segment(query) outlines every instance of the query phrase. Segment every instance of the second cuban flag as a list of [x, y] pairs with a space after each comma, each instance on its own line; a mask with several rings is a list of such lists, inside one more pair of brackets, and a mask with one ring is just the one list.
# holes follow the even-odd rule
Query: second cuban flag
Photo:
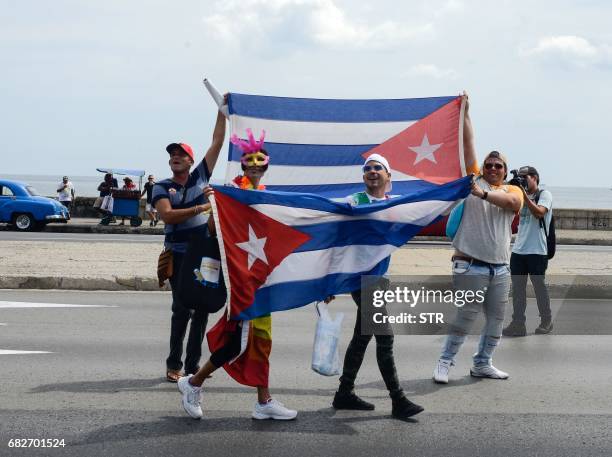
[[465, 177], [443, 185], [439, 185], [378, 203], [355, 207], [311, 194], [296, 194], [281, 192], [255, 192], [230, 187], [214, 186], [213, 212], [218, 232], [225, 282], [228, 287], [230, 319], [249, 320], [269, 313], [303, 306], [331, 295], [353, 291], [359, 288], [361, 275], [381, 275], [387, 271], [390, 253], [403, 245], [424, 227], [449, 210], [456, 201], [467, 196], [470, 191], [470, 177]]

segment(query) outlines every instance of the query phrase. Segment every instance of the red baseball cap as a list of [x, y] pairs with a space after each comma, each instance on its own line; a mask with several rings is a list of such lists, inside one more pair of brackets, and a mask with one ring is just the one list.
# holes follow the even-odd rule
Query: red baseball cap
[[171, 143], [166, 147], [166, 151], [170, 154], [174, 149], [179, 148], [183, 151], [195, 162], [194, 154], [192, 148], [188, 144], [184, 143]]

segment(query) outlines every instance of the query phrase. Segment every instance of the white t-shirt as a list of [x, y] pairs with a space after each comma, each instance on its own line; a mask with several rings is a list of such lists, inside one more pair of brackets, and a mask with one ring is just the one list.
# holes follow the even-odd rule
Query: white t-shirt
[[64, 184], [62, 180], [57, 187], [57, 189], [61, 189], [58, 193], [59, 202], [60, 201], [72, 201], [72, 192], [74, 188], [73, 184], [69, 181], [66, 183], [68, 187], [64, 188], [63, 189]]
[[[509, 209], [504, 209], [480, 198], [470, 194], [464, 201], [464, 208], [461, 222], [452, 243], [457, 250], [475, 259], [492, 264], [509, 264], [510, 256], [511, 226], [515, 213]], [[498, 192], [513, 193], [519, 196], [522, 203], [522, 193], [520, 189], [512, 185], [491, 186], [483, 177], [477, 177], [477, 183], [482, 189], [491, 193]]]

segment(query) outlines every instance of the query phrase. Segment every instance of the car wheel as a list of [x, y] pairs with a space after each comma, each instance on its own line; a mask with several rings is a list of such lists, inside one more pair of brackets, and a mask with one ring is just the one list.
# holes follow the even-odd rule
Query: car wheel
[[31, 214], [27, 213], [20, 214], [14, 214], [12, 222], [16, 229], [20, 231], [29, 231], [33, 229], [36, 223]]

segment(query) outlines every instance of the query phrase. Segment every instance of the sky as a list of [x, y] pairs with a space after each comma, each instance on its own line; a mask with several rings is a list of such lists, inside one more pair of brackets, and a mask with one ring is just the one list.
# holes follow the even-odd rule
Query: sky
[[[510, 1], [428, 0], [424, 1], [292, 0], [127, 1], [111, 0], [4, 1], [0, 18], [0, 174], [96, 175], [95, 167], [143, 168], [159, 177], [170, 176], [165, 145], [175, 141], [188, 142], [201, 157], [210, 144], [217, 109], [201, 82], [206, 76], [222, 91], [281, 96], [328, 98], [402, 98], [455, 95], [466, 89], [469, 95], [479, 158], [492, 148], [505, 152], [512, 168], [528, 164], [539, 169], [543, 183], [553, 186], [610, 187], [612, 131], [609, 114], [612, 98], [612, 26], [612, 1]], [[226, 170], [222, 159], [213, 176], [222, 180]]]

